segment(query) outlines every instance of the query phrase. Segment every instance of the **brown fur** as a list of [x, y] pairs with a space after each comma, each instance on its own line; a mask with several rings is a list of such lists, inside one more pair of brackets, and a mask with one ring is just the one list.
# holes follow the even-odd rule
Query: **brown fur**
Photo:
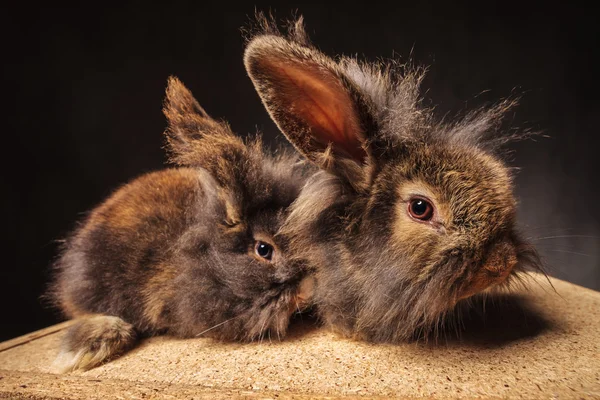
[[[52, 297], [67, 316], [81, 318], [65, 338], [61, 355], [57, 364], [65, 370], [90, 368], [123, 352], [135, 343], [137, 337], [165, 332], [182, 337], [209, 336], [218, 339], [248, 341], [270, 336], [281, 337], [285, 335], [291, 313], [305, 306], [305, 272], [301, 264], [287, 258], [287, 242], [277, 234], [287, 215], [287, 209], [297, 196], [305, 180], [305, 167], [295, 156], [283, 153], [276, 157], [264, 154], [259, 137], [245, 142], [234, 135], [226, 124], [211, 119], [198, 104], [189, 91], [173, 77], [169, 82], [164, 110], [169, 122], [167, 136], [171, 160], [180, 167], [146, 174], [123, 186], [93, 211], [65, 243], [62, 254], [57, 262]], [[256, 255], [254, 248], [258, 240], [271, 244], [275, 250], [270, 262]]]
[[[498, 146], [516, 135], [501, 135], [500, 117], [516, 102], [508, 100], [490, 109], [473, 112], [457, 122], [437, 121], [431, 109], [422, 108], [419, 91], [423, 70], [393, 64], [367, 64], [342, 56], [335, 61], [310, 44], [300, 20], [291, 24], [288, 34], [281, 34], [271, 21], [259, 15], [260, 29], [250, 37], [245, 54], [246, 68], [267, 110], [291, 143], [322, 170], [308, 181], [294, 205], [283, 232], [290, 240], [291, 255], [311, 266], [315, 276], [315, 302], [322, 318], [326, 323], [347, 335], [377, 341], [404, 340], [434, 329], [459, 300], [500, 284], [508, 285], [517, 272], [529, 266], [539, 268], [539, 260], [534, 249], [521, 239], [515, 228], [515, 201], [509, 169], [496, 152]], [[427, 223], [409, 217], [408, 206], [413, 196], [425, 196], [435, 207], [434, 217]]]
[[67, 372], [79, 369], [89, 369], [120, 355], [135, 345], [137, 337], [134, 327], [118, 317], [103, 315], [84, 315], [79, 318], [76, 324], [69, 328], [63, 340], [64, 345], [54, 363], [54, 369], [63, 372]]

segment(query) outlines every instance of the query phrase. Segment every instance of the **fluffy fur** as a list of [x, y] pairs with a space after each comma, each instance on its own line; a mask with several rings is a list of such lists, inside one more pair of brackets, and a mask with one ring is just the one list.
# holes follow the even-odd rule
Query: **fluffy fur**
[[[516, 101], [507, 100], [492, 108], [476, 111], [455, 122], [437, 121], [431, 110], [421, 106], [419, 87], [424, 72], [420, 69], [390, 64], [368, 64], [346, 57], [330, 58], [311, 44], [305, 33], [301, 19], [290, 25], [288, 33], [283, 35], [270, 20], [259, 15], [259, 28], [250, 36], [245, 53], [246, 68], [268, 112], [290, 142], [323, 171], [312, 176], [301, 192], [283, 229], [290, 241], [290, 256], [309, 265], [316, 278], [314, 302], [322, 319], [330, 326], [349, 336], [376, 341], [399, 341], [430, 332], [458, 302], [480, 292], [508, 284], [517, 272], [529, 267], [539, 268], [539, 260], [534, 249], [521, 238], [515, 228], [516, 205], [509, 168], [496, 153], [499, 145], [514, 137], [499, 132], [501, 117]], [[426, 198], [436, 211], [431, 220], [421, 221], [410, 216], [408, 208], [413, 198]]]
[[[66, 336], [57, 364], [63, 370], [91, 368], [129, 349], [138, 337], [165, 332], [182, 337], [208, 336], [220, 339], [247, 341], [270, 335], [281, 338], [285, 335], [290, 315], [306, 303], [304, 272], [300, 264], [286, 257], [286, 242], [276, 235], [287, 214], [287, 208], [298, 195], [305, 180], [304, 166], [295, 155], [284, 154], [274, 157], [263, 153], [259, 138], [244, 142], [233, 134], [225, 123], [217, 122], [208, 116], [185, 87], [173, 77], [169, 82], [164, 110], [169, 123], [167, 135], [171, 159], [181, 167], [147, 174], [122, 187], [93, 211], [65, 243], [61, 257], [57, 261], [52, 296], [66, 316], [80, 318]], [[275, 250], [270, 262], [254, 253], [257, 240], [271, 244]]]

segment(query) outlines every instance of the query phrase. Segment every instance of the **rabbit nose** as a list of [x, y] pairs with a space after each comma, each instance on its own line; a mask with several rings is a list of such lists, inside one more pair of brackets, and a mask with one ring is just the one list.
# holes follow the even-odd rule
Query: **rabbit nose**
[[508, 243], [499, 243], [490, 250], [482, 266], [473, 274], [472, 278], [459, 295], [458, 300], [466, 298], [478, 293], [491, 286], [502, 283], [510, 274], [517, 263], [516, 251], [512, 245]]
[[496, 283], [502, 282], [510, 273], [516, 264], [517, 262], [516, 252], [513, 245], [504, 242], [494, 246], [488, 254], [488, 256], [483, 266], [483, 270], [491, 277], [496, 279]]

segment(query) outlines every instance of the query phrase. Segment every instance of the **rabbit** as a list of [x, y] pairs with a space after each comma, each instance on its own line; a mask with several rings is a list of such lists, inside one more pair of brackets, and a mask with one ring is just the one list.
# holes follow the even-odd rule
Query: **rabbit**
[[346, 337], [375, 342], [399, 342], [435, 336], [442, 321], [475, 295], [509, 287], [521, 282], [519, 271], [542, 270], [541, 261], [534, 247], [520, 235], [516, 223], [516, 199], [514, 194], [512, 169], [505, 160], [501, 144], [529, 135], [526, 131], [507, 134], [502, 132], [502, 118], [519, 100], [508, 98], [491, 107], [476, 110], [450, 122], [437, 120], [432, 109], [424, 106], [419, 90], [425, 69], [395, 62], [368, 63], [347, 57], [332, 58], [317, 49], [306, 36], [302, 17], [290, 23], [288, 32], [281, 32], [271, 19], [259, 14], [258, 28], [250, 33], [245, 47], [244, 64], [257, 92], [272, 119], [293, 146], [320, 170], [310, 177], [294, 203], [281, 231], [289, 240], [288, 256], [306, 264], [314, 278], [312, 300], [323, 323]]
[[62, 253], [55, 264], [55, 276], [50, 295], [66, 316], [78, 319], [65, 335], [54, 368], [59, 371], [87, 370], [115, 357], [133, 347], [141, 337], [164, 333], [186, 338], [203, 335], [222, 340], [249, 341], [269, 336], [284, 337], [291, 314], [307, 306], [312, 282], [300, 264], [286, 257], [286, 241], [278, 237], [278, 230], [285, 219], [288, 207], [297, 196], [308, 175], [297, 155], [289, 152], [276, 157], [263, 152], [260, 137], [245, 142], [234, 135], [227, 124], [211, 119], [179, 80], [173, 77], [168, 82], [164, 112], [168, 120], [167, 139], [170, 158], [179, 167], [146, 174], [123, 186], [95, 209], [65, 242]]

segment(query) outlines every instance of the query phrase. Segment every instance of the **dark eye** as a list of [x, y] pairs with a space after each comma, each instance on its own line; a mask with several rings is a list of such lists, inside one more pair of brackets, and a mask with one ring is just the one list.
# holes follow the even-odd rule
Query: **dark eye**
[[255, 251], [256, 255], [266, 260], [270, 261], [272, 257], [273, 253], [273, 246], [267, 243], [261, 241], [257, 241], [255, 245]]
[[411, 217], [423, 221], [429, 221], [433, 216], [433, 212], [434, 210], [432, 204], [428, 201], [422, 198], [414, 198], [409, 201], [408, 211]]

